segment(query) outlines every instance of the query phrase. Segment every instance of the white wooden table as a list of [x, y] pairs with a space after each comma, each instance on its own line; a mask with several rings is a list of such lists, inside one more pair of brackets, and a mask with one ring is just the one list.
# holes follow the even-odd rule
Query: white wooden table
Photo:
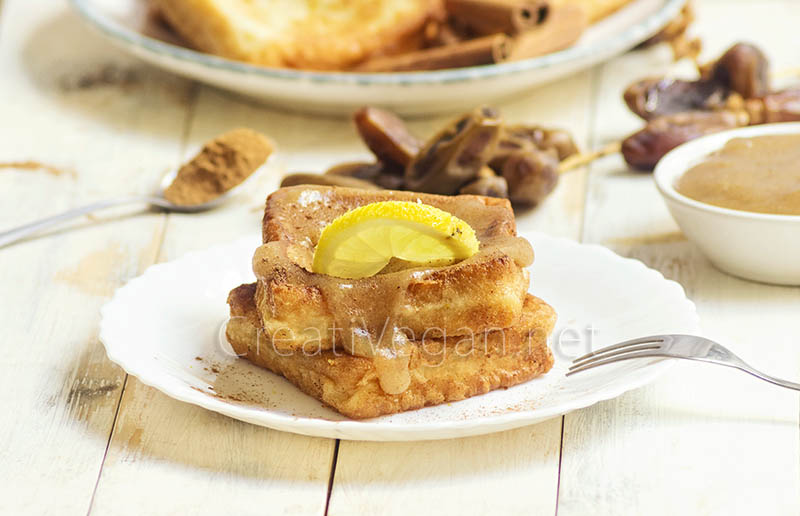
[[[190, 216], [157, 214], [135, 209], [104, 214], [0, 251], [0, 514], [425, 514], [557, 514], [561, 515], [800, 514], [799, 396], [723, 368], [681, 363], [653, 385], [543, 424], [488, 436], [446, 441], [393, 444], [351, 442], [302, 437], [245, 424], [169, 398], [126, 375], [107, 359], [97, 336], [98, 310], [116, 288], [154, 263], [259, 230], [262, 202], [284, 170], [318, 170], [338, 161], [367, 155], [347, 121], [282, 114], [159, 71], [127, 58], [84, 28], [61, 0], [0, 0], [0, 163], [36, 161], [64, 171], [60, 174], [17, 167], [0, 167], [0, 229], [101, 198], [148, 191], [203, 140], [234, 126], [251, 126], [274, 137], [281, 149], [272, 171], [239, 202], [212, 213]], [[744, 282], [717, 272], [677, 230], [648, 176], [628, 172], [620, 158], [610, 156], [585, 171], [569, 174], [542, 208], [519, 219], [519, 226], [600, 244], [642, 261], [683, 284], [698, 307], [706, 332], [773, 375], [800, 379], [800, 290]], [[655, 48], [627, 55], [501, 106], [508, 119], [564, 126], [573, 132], [584, 147], [596, 147], [624, 136], [641, 124], [621, 103], [621, 89], [634, 78], [687, 67], [670, 64], [667, 48]], [[800, 3], [796, 0], [702, 0], [696, 30], [703, 38], [709, 59], [740, 37], [763, 45], [777, 67], [796, 66]], [[429, 134], [442, 120], [414, 121], [418, 134]]]

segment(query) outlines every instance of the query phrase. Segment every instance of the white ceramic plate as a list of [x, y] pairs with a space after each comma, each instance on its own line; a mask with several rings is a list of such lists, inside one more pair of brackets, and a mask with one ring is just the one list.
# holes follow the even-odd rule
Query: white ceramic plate
[[586, 335], [593, 330], [593, 349], [630, 338], [660, 333], [698, 333], [696, 309], [680, 286], [636, 260], [623, 258], [600, 246], [585, 245], [536, 233], [521, 235], [531, 240], [537, 255], [532, 271], [532, 292], [554, 306], [560, 317], [551, 342], [557, 364], [547, 375], [518, 386], [458, 402], [364, 421], [351, 421], [304, 394], [282, 378], [234, 357], [221, 332], [227, 317], [226, 297], [231, 288], [252, 280], [251, 257], [261, 238], [256, 236], [193, 253], [172, 262], [155, 265], [117, 291], [113, 299], [103, 307], [100, 336], [110, 358], [141, 381], [173, 397], [248, 422], [294, 433], [334, 438], [383, 441], [439, 439], [490, 433], [539, 422], [616, 396], [650, 382], [672, 363], [668, 361], [627, 361], [566, 378], [564, 374], [572, 356], [583, 354], [590, 346]]
[[354, 73], [327, 73], [269, 68], [245, 64], [194, 51], [182, 46], [175, 38], [147, 18], [147, 0], [71, 0], [77, 10], [88, 22], [120, 47], [150, 63], [181, 75], [246, 95], [283, 108], [304, 111], [332, 113], [350, 113], [354, 108], [365, 104], [380, 105], [406, 115], [441, 113], [467, 108], [524, 91], [532, 86], [550, 81], [578, 71], [628, 50], [657, 32], [678, 13], [686, 0], [634, 0], [619, 11], [590, 27], [576, 44], [566, 50], [527, 60], [486, 66], [427, 72], [376, 74]]

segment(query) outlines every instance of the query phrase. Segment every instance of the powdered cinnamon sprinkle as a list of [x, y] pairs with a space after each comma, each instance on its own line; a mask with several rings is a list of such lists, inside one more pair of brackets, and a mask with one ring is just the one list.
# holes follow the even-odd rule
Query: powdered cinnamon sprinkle
[[241, 183], [264, 163], [272, 151], [272, 146], [265, 136], [250, 129], [240, 128], [225, 133], [206, 143], [198, 155], [181, 167], [175, 179], [163, 194], [165, 198], [176, 205], [189, 206], [200, 204], [213, 200]]
[[30, 160], [25, 161], [7, 162], [0, 163], [0, 169], [38, 170], [41, 170], [56, 176], [59, 176], [63, 174], [67, 174], [75, 177], [75, 172], [70, 170], [63, 170], [53, 166]]

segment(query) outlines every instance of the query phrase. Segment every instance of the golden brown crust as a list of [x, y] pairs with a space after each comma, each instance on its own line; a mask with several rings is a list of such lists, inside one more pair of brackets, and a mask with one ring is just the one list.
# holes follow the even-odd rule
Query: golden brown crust
[[438, 0], [350, 0], [338, 6], [331, 2], [314, 2], [310, 0], [275, 0], [256, 2], [245, 0], [150, 0], [169, 24], [190, 44], [199, 50], [232, 59], [268, 66], [323, 70], [341, 70], [356, 64], [375, 54], [386, 54], [413, 47], [426, 20], [440, 9]]
[[[284, 241], [296, 242], [307, 238], [311, 246], [316, 245], [322, 225], [327, 223], [350, 210], [368, 203], [386, 201], [417, 201], [437, 207], [469, 222], [470, 217], [464, 213], [466, 205], [466, 210], [475, 210], [474, 205], [487, 208], [484, 234], [516, 236], [516, 227], [513, 209], [510, 200], [476, 195], [450, 196], [391, 190], [369, 191], [358, 189], [313, 185], [302, 185], [278, 189], [268, 196], [263, 220], [262, 231], [263, 242]], [[313, 213], [309, 211], [313, 204]]]
[[373, 417], [454, 401], [519, 384], [549, 371], [553, 364], [553, 358], [545, 342], [555, 323], [556, 315], [552, 308], [540, 299], [528, 295], [520, 318], [515, 327], [476, 336], [473, 341], [458, 337], [417, 341], [410, 364], [412, 383], [406, 391], [398, 395], [389, 395], [382, 390], [371, 359], [352, 356], [332, 350], [285, 353], [273, 347], [259, 327], [259, 318], [254, 301], [255, 285], [241, 285], [231, 292], [228, 299], [231, 311], [231, 319], [227, 328], [227, 337], [236, 352], [248, 360], [285, 377], [304, 392], [326, 403], [347, 416], [358, 419]]
[[[519, 318], [530, 280], [525, 267], [534, 259], [530, 244], [516, 236], [515, 220], [509, 200], [470, 195], [450, 196], [390, 191], [368, 191], [345, 188], [306, 185], [279, 189], [267, 199], [263, 228], [264, 246], [257, 250], [252, 263], [258, 280], [256, 301], [265, 331], [271, 336], [281, 331], [284, 338], [275, 341], [280, 349], [295, 349], [311, 338], [320, 338], [324, 350], [332, 348], [336, 328], [346, 327], [346, 322], [336, 321], [333, 308], [339, 305], [327, 297], [338, 293], [342, 284], [352, 292], [384, 293], [377, 296], [384, 303], [362, 308], [379, 312], [381, 325], [388, 318], [392, 324], [410, 330], [412, 335], [420, 335], [428, 329], [436, 328], [452, 335], [467, 332], [481, 333], [491, 328], [508, 328]], [[455, 265], [414, 272], [406, 271], [400, 280], [383, 275], [356, 280], [342, 280], [309, 272], [310, 262], [322, 228], [343, 213], [362, 205], [386, 200], [419, 201], [447, 211], [469, 223], [475, 230], [482, 245], [478, 254]], [[324, 291], [319, 285], [332, 285]]]
[[[528, 273], [507, 256], [499, 254], [488, 259], [469, 263], [458, 269], [444, 268], [424, 278], [409, 282], [403, 295], [403, 305], [410, 308], [395, 313], [391, 320], [393, 324], [421, 332], [428, 328], [440, 328], [453, 334], [459, 333], [460, 328], [481, 332], [489, 328], [505, 328], [515, 324], [520, 314], [528, 284]], [[302, 282], [290, 282], [277, 275], [271, 279], [258, 282], [255, 299], [263, 321], [262, 325], [268, 335], [282, 335], [275, 345], [282, 349], [291, 349], [301, 346], [309, 339], [319, 339], [324, 349], [333, 347], [335, 323], [333, 314], [319, 289]]]
[[567, 4], [576, 5], [582, 8], [586, 14], [590, 23], [596, 22], [612, 14], [623, 7], [627, 4], [632, 2], [632, 0], [555, 0], [554, 3], [555, 6]]

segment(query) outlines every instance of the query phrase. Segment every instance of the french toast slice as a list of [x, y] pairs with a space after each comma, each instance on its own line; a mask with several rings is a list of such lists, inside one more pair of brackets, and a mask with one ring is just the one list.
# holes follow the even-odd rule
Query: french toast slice
[[192, 46], [199, 50], [231, 59], [268, 66], [320, 70], [341, 70], [358, 63], [375, 54], [388, 54], [410, 47], [414, 49], [425, 21], [441, 6], [439, 0], [162, 0], [151, 0], [152, 4], [170, 26]]
[[246, 284], [233, 289], [228, 298], [231, 316], [226, 329], [226, 337], [237, 354], [257, 365], [283, 376], [301, 390], [349, 417], [356, 419], [370, 418], [460, 400], [522, 383], [550, 371], [554, 361], [546, 341], [556, 322], [555, 311], [542, 300], [526, 294], [523, 311], [514, 327], [486, 333], [467, 340], [462, 337], [426, 338], [413, 342], [413, 350], [409, 366], [412, 382], [402, 394], [391, 395], [383, 391], [372, 359], [354, 356], [334, 350], [305, 349], [287, 353], [276, 348], [262, 329], [254, 298], [256, 288], [254, 284]]
[[[323, 349], [331, 349], [343, 329], [347, 330], [360, 322], [371, 330], [380, 330], [382, 325], [400, 328], [412, 341], [424, 335], [453, 335], [482, 333], [494, 329], [512, 327], [520, 316], [529, 284], [529, 276], [526, 267], [533, 262], [533, 250], [525, 239], [517, 237], [513, 212], [507, 200], [472, 195], [448, 196], [383, 190], [373, 191], [311, 185], [304, 185], [279, 189], [267, 198], [263, 227], [263, 244], [254, 255], [253, 268], [258, 280], [255, 299], [263, 328], [280, 350], [298, 349], [310, 340], [318, 341]], [[310, 272], [313, 253], [322, 229], [337, 217], [352, 209], [369, 203], [388, 200], [417, 201], [442, 209], [467, 222], [475, 231], [480, 244], [478, 254], [451, 266], [403, 270], [360, 279], [342, 279]]]
[[632, 2], [632, 0], [554, 0], [553, 4], [556, 7], [568, 4], [578, 6], [584, 10], [590, 23], [596, 22], [612, 14], [626, 5]]

